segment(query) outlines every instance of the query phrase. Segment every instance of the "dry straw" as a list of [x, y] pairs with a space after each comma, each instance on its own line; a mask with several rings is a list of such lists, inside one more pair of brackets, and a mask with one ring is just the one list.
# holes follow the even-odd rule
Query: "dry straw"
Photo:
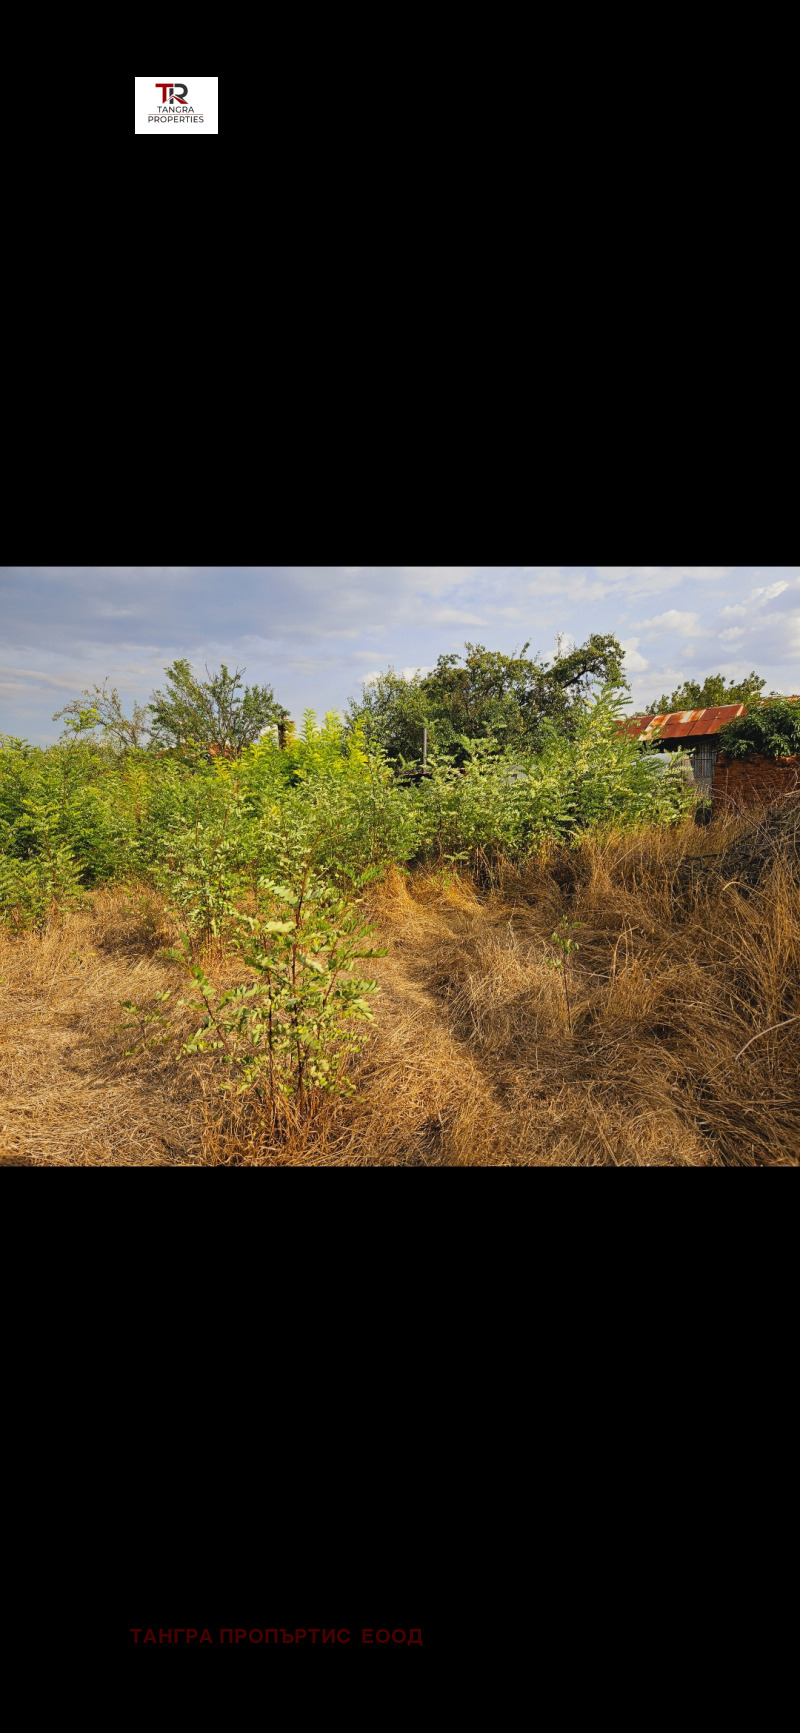
[[[480, 890], [464, 872], [390, 872], [365, 905], [389, 954], [368, 965], [380, 985], [369, 1044], [351, 1066], [358, 1097], [347, 1102], [321, 1098], [306, 1122], [271, 1132], [250, 1099], [227, 1105], [217, 1090], [219, 1065], [213, 1056], [180, 1057], [180, 1041], [125, 1059], [122, 1000], [155, 1008], [159, 992], [186, 984], [177, 965], [158, 955], [176, 936], [158, 896], [129, 889], [95, 893], [91, 905], [43, 935], [0, 939], [0, 1007], [4, 1055], [0, 1160], [17, 1165], [792, 1166], [800, 1155], [800, 909], [796, 828], [772, 822], [771, 841], [744, 819], [733, 816], [701, 832], [693, 825], [582, 839], [575, 851], [555, 853], [525, 870], [500, 864], [493, 890]], [[563, 918], [581, 922], [580, 947], [570, 966], [571, 1030], [562, 982], [547, 962], [553, 931]], [[218, 951], [206, 964], [216, 983], [233, 981], [242, 964]], [[183, 1012], [182, 1039], [194, 1027]]]

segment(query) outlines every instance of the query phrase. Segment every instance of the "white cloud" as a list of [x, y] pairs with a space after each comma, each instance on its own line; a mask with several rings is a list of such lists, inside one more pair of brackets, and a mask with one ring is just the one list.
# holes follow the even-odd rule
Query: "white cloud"
[[544, 596], [558, 597], [562, 601], [566, 596], [571, 602], [601, 600], [612, 591], [612, 584], [589, 578], [585, 570], [579, 569], [571, 571], [557, 567], [527, 567], [522, 569], [526, 575], [531, 574], [527, 587], [530, 596], [538, 600]]
[[716, 582], [724, 581], [733, 569], [724, 567], [613, 567], [577, 568], [553, 567], [522, 567], [523, 573], [532, 575], [531, 592], [536, 595], [557, 594], [574, 602], [592, 602], [616, 595], [655, 594], [679, 585], [685, 581]]
[[2, 666], [0, 670], [0, 676], [11, 677], [9, 684], [15, 688], [36, 682], [47, 687], [51, 687], [59, 691], [72, 684], [74, 677], [62, 675], [55, 676], [29, 669], [8, 667]]
[[712, 636], [711, 632], [700, 625], [700, 617], [698, 613], [673, 609], [669, 609], [660, 615], [644, 620], [635, 621], [631, 624], [651, 635], [657, 632], [674, 632], [681, 638]]
[[684, 577], [698, 577], [698, 579], [719, 579], [729, 575], [730, 565], [596, 565], [595, 570], [607, 577], [612, 577], [617, 582], [622, 582], [631, 577], [669, 577], [673, 579], [684, 579]]
[[472, 567], [402, 567], [397, 569], [415, 591], [420, 591], [432, 595], [443, 595], [471, 579], [479, 568]]
[[718, 634], [722, 642], [733, 644], [745, 635], [745, 628], [741, 627], [732, 627]]
[[624, 584], [633, 589], [640, 588], [656, 592], [660, 589], [671, 587], [685, 580], [719, 582], [727, 576], [731, 569], [726, 567], [650, 567], [640, 568], [616, 567], [606, 568], [596, 566], [595, 570], [601, 578], [606, 578], [615, 586]]
[[636, 673], [645, 671], [649, 666], [648, 660], [642, 656], [638, 649], [640, 639], [637, 637], [621, 640], [622, 649], [625, 653], [625, 673]]
[[[800, 657], [800, 609], [796, 609], [782, 618], [780, 632], [780, 640], [775, 642], [773, 652], [777, 660], [783, 660], [789, 657]], [[794, 685], [792, 689], [800, 691], [800, 669], [793, 675]]]
[[751, 593], [751, 600], [759, 599], [766, 601], [772, 600], [789, 587], [788, 581], [778, 581], [772, 585], [756, 589]]
[[753, 603], [763, 604], [776, 598], [790, 587], [788, 581], [780, 580], [769, 586], [760, 586], [750, 592], [744, 603], [728, 605], [720, 610], [720, 617], [744, 617]]
[[458, 609], [444, 608], [431, 611], [428, 617], [432, 622], [439, 624], [460, 624], [485, 626], [490, 623], [483, 617]]

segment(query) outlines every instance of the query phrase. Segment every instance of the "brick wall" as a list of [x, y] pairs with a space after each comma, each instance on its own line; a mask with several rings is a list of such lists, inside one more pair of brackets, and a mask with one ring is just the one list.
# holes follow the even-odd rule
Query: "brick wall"
[[714, 813], [757, 803], [766, 805], [775, 798], [800, 786], [800, 756], [776, 759], [769, 759], [758, 753], [752, 753], [745, 759], [730, 759], [720, 752], [715, 761], [712, 790]]

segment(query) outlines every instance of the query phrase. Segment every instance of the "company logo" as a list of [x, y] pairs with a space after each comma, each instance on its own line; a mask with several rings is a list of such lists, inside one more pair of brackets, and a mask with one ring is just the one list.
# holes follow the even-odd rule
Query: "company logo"
[[184, 94], [176, 96], [178, 101], [185, 104], [188, 87], [182, 84], [175, 86], [170, 82], [166, 82], [156, 84], [156, 88], [164, 92], [163, 102], [166, 106], [167, 98], [167, 92], [169, 92], [169, 102], [171, 103], [175, 100], [174, 91], [177, 89]]
[[[202, 123], [204, 119], [203, 113], [196, 114], [193, 108], [187, 101], [188, 87], [185, 83], [170, 79], [156, 80], [155, 88], [162, 93], [162, 103], [148, 117], [148, 122], [155, 121], [159, 123], [183, 123], [189, 121]], [[173, 105], [177, 102], [181, 108], [176, 110]]]

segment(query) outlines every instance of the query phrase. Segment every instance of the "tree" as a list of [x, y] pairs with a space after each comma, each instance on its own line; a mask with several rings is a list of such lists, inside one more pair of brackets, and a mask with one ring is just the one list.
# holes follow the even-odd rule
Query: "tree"
[[253, 686], [240, 690], [245, 669], [235, 671], [232, 676], [223, 662], [219, 673], [212, 674], [206, 665], [207, 680], [198, 682], [187, 659], [178, 659], [165, 670], [168, 691], [154, 690], [148, 708], [152, 717], [151, 730], [153, 747], [207, 751], [211, 745], [228, 745], [235, 756], [256, 740], [270, 723], [285, 721], [286, 711], [276, 702], [271, 688]]
[[102, 686], [95, 685], [91, 690], [84, 689], [80, 697], [73, 700], [53, 715], [53, 721], [66, 716], [64, 737], [75, 736], [80, 733], [95, 733], [99, 728], [102, 732], [101, 738], [116, 751], [143, 748], [149, 729], [147, 715], [148, 707], [134, 702], [132, 718], [125, 717], [117, 688], [108, 689], [108, 677]]
[[357, 720], [363, 723], [366, 740], [382, 747], [392, 759], [420, 757], [423, 726], [428, 728], [430, 746], [453, 753], [457, 763], [469, 756], [464, 741], [494, 735], [510, 749], [535, 750], [543, 743], [545, 719], [569, 734], [579, 700], [598, 682], [626, 686], [622, 672], [624, 653], [615, 637], [592, 635], [586, 644], [562, 656], [559, 652], [552, 664], [524, 656], [530, 644], [526, 643], [519, 655], [509, 656], [466, 641], [465, 655], [441, 654], [435, 668], [425, 676], [419, 671], [408, 681], [391, 669], [363, 688], [362, 700], [350, 700], [345, 724], [351, 730]]
[[614, 634], [592, 634], [586, 643], [563, 655], [559, 652], [552, 665], [535, 663], [536, 676], [531, 685], [527, 706], [528, 729], [536, 733], [541, 722], [546, 719], [561, 727], [568, 734], [572, 733], [581, 704], [596, 686], [609, 686], [630, 691], [623, 671], [624, 651]]
[[345, 733], [352, 738], [357, 723], [362, 724], [364, 744], [369, 748], [382, 748], [392, 759], [415, 759], [421, 752], [423, 727], [432, 725], [432, 711], [422, 691], [422, 675], [420, 669], [408, 680], [391, 667], [363, 686], [361, 700], [350, 699], [345, 717]]
[[726, 687], [725, 678], [720, 674], [707, 676], [702, 684], [687, 680], [669, 696], [665, 694], [651, 704], [643, 714], [656, 715], [685, 710], [705, 708], [750, 702], [758, 698], [766, 682], [752, 671], [744, 680], [738, 682], [731, 680]]

